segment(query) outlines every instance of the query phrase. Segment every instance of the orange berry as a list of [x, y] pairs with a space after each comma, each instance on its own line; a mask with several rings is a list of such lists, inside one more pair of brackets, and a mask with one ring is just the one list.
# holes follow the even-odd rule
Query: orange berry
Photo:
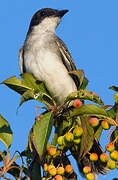
[[93, 161], [97, 161], [98, 159], [98, 155], [95, 153], [91, 153], [90, 156], [90, 160]]
[[56, 174], [56, 170], [55, 166], [51, 165], [49, 165], [48, 168], [48, 172], [51, 176], [55, 176]]
[[66, 170], [62, 167], [58, 167], [57, 170], [57, 174], [59, 175], [63, 175], [65, 171]]
[[105, 153], [102, 153], [100, 156], [100, 160], [104, 163], [105, 163], [109, 160], [109, 156]]
[[56, 180], [63, 180], [62, 176], [61, 175], [57, 175], [53, 178]]
[[67, 132], [65, 136], [65, 140], [68, 142], [72, 142], [74, 138], [73, 134], [71, 132]]
[[77, 108], [81, 107], [83, 103], [78, 99], [75, 99], [74, 102], [73, 106], [76, 108]]
[[108, 152], [112, 152], [115, 148], [114, 144], [112, 143], [110, 143], [105, 146], [107, 147], [105, 147]]
[[56, 153], [56, 149], [54, 148], [50, 148], [49, 147], [48, 152], [51, 156], [54, 156]]
[[108, 130], [110, 127], [109, 123], [106, 121], [102, 121], [101, 125], [103, 129]]
[[66, 165], [65, 170], [67, 173], [72, 173], [73, 172], [73, 168], [72, 165]]
[[87, 180], [94, 180], [95, 178], [94, 174], [92, 173], [88, 173], [86, 176]]
[[91, 167], [87, 166], [86, 165], [83, 169], [83, 171], [86, 175], [87, 174], [91, 172]]
[[90, 117], [89, 122], [92, 127], [94, 127], [98, 126], [99, 122], [99, 119], [97, 118], [91, 118]]
[[53, 165], [49, 165], [48, 167], [48, 171], [53, 168], [55, 168], [55, 166]]
[[48, 165], [45, 163], [43, 167], [44, 171], [47, 172], [48, 170]]

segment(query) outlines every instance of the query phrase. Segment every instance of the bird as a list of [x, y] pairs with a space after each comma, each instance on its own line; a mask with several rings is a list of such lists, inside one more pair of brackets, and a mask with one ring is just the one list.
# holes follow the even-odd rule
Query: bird
[[63, 104], [64, 100], [71, 92], [76, 91], [78, 86], [79, 86], [79, 80], [76, 76], [72, 75], [70, 77], [69, 72], [76, 70], [76, 67], [69, 52], [66, 47], [66, 46], [63, 42], [56, 34], [55, 30], [59, 23], [61, 18], [69, 11], [67, 10], [57, 10], [49, 8], [45, 8], [40, 10], [36, 12], [32, 18], [28, 32], [22, 49], [23, 57], [23, 61], [21, 60], [20, 62], [21, 72], [25, 73], [26, 72], [32, 73], [33, 74], [35, 78], [39, 79], [45, 83], [49, 89], [53, 98], [54, 98], [57, 104], [58, 105], [59, 105]]
[[[21, 73], [31, 73], [35, 78], [40, 80], [44, 82], [49, 89], [53, 98], [54, 98], [58, 106], [63, 104], [66, 97], [71, 93], [78, 90], [79, 85], [79, 81], [78, 77], [71, 74], [70, 72], [77, 70], [71, 55], [68, 50], [65, 44], [56, 34], [56, 29], [59, 24], [61, 19], [68, 11], [69, 10], [60, 10], [48, 8], [43, 8], [36, 12], [33, 16], [30, 23], [29, 30], [28, 30], [24, 44], [20, 50], [19, 56], [20, 62], [20, 67]], [[96, 163], [95, 167], [93, 162], [90, 166], [92, 167], [94, 172], [99, 172], [103, 174], [105, 174], [107, 171], [106, 167], [99, 161], [99, 163]], [[99, 156], [103, 151], [100, 146], [96, 140], [93, 141], [95, 141], [91, 150], [91, 152], [97, 152]], [[82, 172], [82, 168], [86, 165], [87, 162], [87, 165], [91, 163], [87, 155], [81, 160], [81, 163], [79, 164], [79, 168]]]

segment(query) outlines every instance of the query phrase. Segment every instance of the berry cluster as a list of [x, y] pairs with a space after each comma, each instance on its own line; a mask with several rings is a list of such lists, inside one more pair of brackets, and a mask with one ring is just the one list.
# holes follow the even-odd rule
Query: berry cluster
[[[79, 126], [76, 125], [75, 127], [70, 129], [65, 135], [58, 137], [57, 141], [58, 145], [55, 149], [55, 147], [51, 147], [46, 151], [48, 151], [47, 162], [48, 163], [45, 163], [43, 167], [44, 173], [44, 177], [42, 178], [43, 180], [47, 178], [45, 177], [52, 178], [52, 176], [55, 180], [59, 180], [63, 179], [63, 176], [69, 177], [68, 176], [73, 174], [73, 167], [69, 163], [63, 164], [65, 163], [61, 162], [61, 158], [63, 158], [64, 160], [65, 148], [66, 150], [73, 146], [74, 148], [74, 145], [77, 146], [80, 144], [82, 135], [83, 133], [83, 129]], [[60, 160], [57, 166], [58, 159]], [[55, 163], [56, 160], [56, 166], [54, 165]]]
[[115, 147], [113, 143], [110, 143], [106, 145], [106, 151], [110, 152], [110, 156], [111, 160], [107, 161], [107, 167], [112, 170], [113, 169], [114, 169], [118, 167], [118, 151], [114, 149], [116, 148]]
[[[98, 159], [103, 163], [107, 163], [106, 164], [108, 168], [108, 169], [112, 170], [116, 168], [118, 168], [118, 152], [115, 148], [114, 144], [110, 142], [110, 143], [105, 146], [107, 147], [105, 147], [107, 152], [110, 152], [110, 158], [112, 159], [109, 159], [109, 155], [105, 152], [100, 155], [100, 157], [97, 157], [99, 156], [95, 153], [91, 153], [89, 158], [91, 159], [89, 160], [94, 162], [99, 160]], [[88, 180], [93, 180], [95, 179], [94, 175], [91, 171], [91, 167], [87, 166], [86, 165], [83, 169], [83, 172]], [[95, 117], [90, 117], [89, 120], [90, 125], [94, 128], [95, 128], [99, 125], [100, 121], [101, 120]], [[101, 124], [102, 128], [106, 130], [108, 130], [110, 127], [109, 123], [107, 121], [103, 120], [102, 119]]]
[[[65, 134], [62, 135], [57, 138], [57, 146], [48, 148], [48, 154], [47, 159], [43, 167], [44, 172], [44, 176], [42, 180], [50, 179], [61, 180], [65, 177], [67, 178], [74, 174], [73, 166], [69, 163], [71, 162], [66, 162], [66, 157], [65, 159], [66, 153], [69, 149], [70, 150], [72, 155], [80, 150], [81, 141], [83, 136], [84, 131], [80, 124], [78, 122], [74, 121], [73, 126], [69, 127], [66, 131]], [[101, 161], [101, 163], [105, 164], [105, 166], [112, 170], [112, 169], [117, 168], [118, 168], [118, 152], [115, 148], [114, 144], [110, 142], [110, 143], [106, 145], [106, 151], [110, 152], [109, 156], [106, 152], [104, 152], [99, 155], [95, 153], [92, 153], [88, 152], [90, 161], [93, 162]], [[110, 124], [104, 119], [99, 119], [101, 118], [87, 116], [89, 124], [90, 124], [92, 128], [96, 130], [96, 127], [98, 127], [101, 125], [104, 130], [106, 130], [110, 129]], [[95, 180], [95, 176], [92, 170], [91, 166], [86, 166], [83, 168], [83, 172], [87, 180]], [[76, 99], [75, 101], [74, 99], [73, 106], [76, 108], [80, 108], [83, 104], [80, 100]]]
[[[100, 122], [100, 119], [99, 119], [95, 117], [91, 117], [89, 120], [89, 121], [90, 124], [93, 128], [98, 126]], [[109, 123], [107, 121], [103, 120], [102, 119], [101, 125], [104, 130], [108, 130], [110, 127]]]
[[[109, 157], [107, 153], [105, 153], [105, 152], [100, 155], [100, 157], [97, 157], [99, 156], [95, 153], [91, 153], [89, 159], [90, 157], [90, 161], [94, 162], [98, 161], [99, 158], [102, 163], [106, 163], [108, 168], [111, 170], [116, 169], [114, 168], [118, 168], [118, 151], [114, 149], [114, 145], [111, 143], [106, 145], [106, 149], [109, 153], [110, 151], [110, 158], [111, 158], [109, 161]], [[88, 180], [93, 180], [95, 179], [94, 175], [91, 171], [91, 167], [87, 166], [86, 165], [83, 169], [83, 174], [84, 172], [87, 179]]]
[[58, 149], [61, 149], [62, 150], [66, 147], [73, 147], [71, 146], [75, 147], [75, 146], [80, 144], [82, 135], [83, 133], [83, 129], [79, 126], [75, 126], [75, 127], [68, 131], [64, 136], [60, 136], [57, 141], [58, 143]]
[[63, 164], [59, 163], [57, 167], [56, 165], [55, 167], [54, 162], [55, 164], [54, 159], [57, 159], [55, 158], [59, 157], [59, 155], [60, 151], [56, 150], [57, 149], [52, 147], [48, 149], [48, 154], [51, 158], [50, 159], [50, 164], [44, 163], [43, 169], [44, 171], [44, 178], [43, 176], [42, 180], [46, 180], [47, 178], [50, 179], [54, 178], [56, 180], [63, 180], [63, 176], [65, 175], [67, 176], [72, 174], [73, 173], [73, 169], [72, 165], [68, 164], [64, 166]]

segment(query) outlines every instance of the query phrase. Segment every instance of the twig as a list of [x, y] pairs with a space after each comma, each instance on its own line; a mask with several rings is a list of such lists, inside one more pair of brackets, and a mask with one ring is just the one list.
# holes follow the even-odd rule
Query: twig
[[116, 127], [117, 126], [113, 126], [113, 127], [108, 134], [107, 137], [109, 141], [110, 142], [111, 142], [110, 137], [111, 134]]
[[3, 176], [4, 179], [9, 180], [14, 180], [11, 178], [9, 178], [5, 176]]

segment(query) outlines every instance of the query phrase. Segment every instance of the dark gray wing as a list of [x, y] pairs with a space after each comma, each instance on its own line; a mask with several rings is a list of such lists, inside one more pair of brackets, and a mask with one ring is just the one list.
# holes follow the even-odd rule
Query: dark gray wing
[[[69, 52], [66, 46], [62, 40], [58, 37], [56, 35], [56, 42], [60, 51], [60, 53], [62, 57], [63, 64], [64, 64], [68, 71], [69, 72], [76, 70], [77, 70], [72, 58], [72, 57]], [[70, 75], [74, 81], [78, 89], [79, 85], [79, 81], [78, 77], [72, 74], [70, 74]]]

